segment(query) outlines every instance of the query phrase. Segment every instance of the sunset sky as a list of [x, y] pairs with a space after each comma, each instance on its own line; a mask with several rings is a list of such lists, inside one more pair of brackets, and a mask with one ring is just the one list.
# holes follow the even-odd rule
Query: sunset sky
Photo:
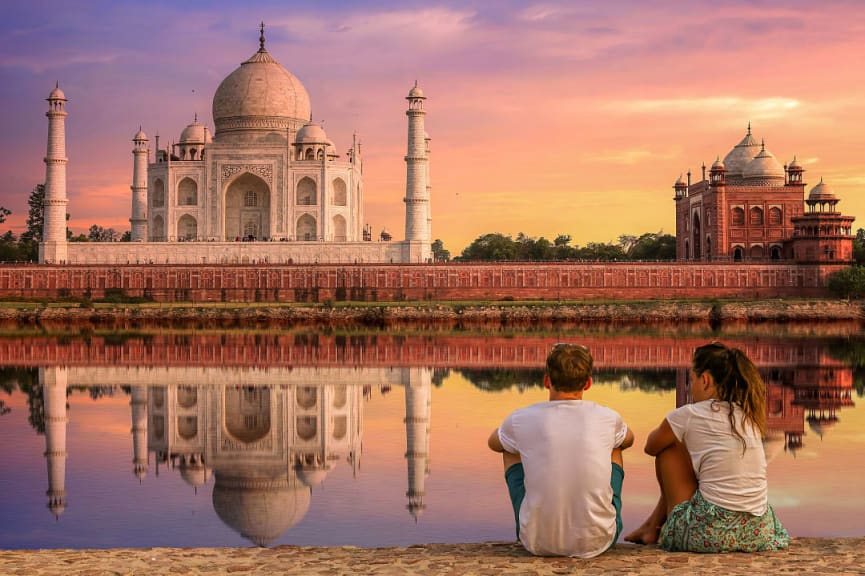
[[152, 139], [176, 140], [195, 114], [212, 129], [211, 100], [218, 83], [258, 49], [258, 22], [265, 21], [268, 52], [303, 82], [311, 97], [313, 114], [342, 152], [348, 149], [353, 130], [361, 137], [365, 162], [365, 219], [377, 231], [386, 226], [398, 240], [403, 237], [406, 139], [405, 95], [416, 79], [427, 95], [427, 130], [431, 137], [433, 235], [455, 254], [481, 234], [492, 232], [548, 237], [569, 233], [576, 244], [613, 241], [622, 233], [674, 232], [673, 181], [690, 169], [699, 180], [701, 165], [722, 157], [743, 137], [748, 123], [783, 165], [796, 156], [805, 167], [808, 189], [823, 178], [842, 200], [839, 209], [858, 218], [853, 229], [865, 225], [865, 97], [865, 8], [856, 1], [568, 2], [374, 0], [369, 2], [203, 1], [31, 1], [0, 4], [0, 204], [14, 212], [2, 229], [22, 230], [30, 190], [44, 179], [47, 96], [57, 80], [67, 96], [68, 183], [70, 226], [78, 233], [95, 223], [125, 231], [129, 226], [133, 135], [141, 125]]

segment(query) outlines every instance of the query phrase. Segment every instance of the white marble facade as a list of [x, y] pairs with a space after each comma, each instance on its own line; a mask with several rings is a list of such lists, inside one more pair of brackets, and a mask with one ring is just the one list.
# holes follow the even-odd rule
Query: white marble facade
[[[424, 129], [424, 93], [415, 85], [408, 94], [407, 186], [405, 198], [407, 227], [405, 241], [393, 241], [385, 230], [373, 230], [364, 217], [363, 157], [356, 134], [347, 152], [340, 153], [319, 124], [312, 122], [310, 98], [302, 83], [266, 51], [263, 25], [257, 51], [222, 81], [213, 97], [214, 133], [196, 119], [182, 130], [178, 141], [161, 144], [157, 135], [152, 151], [147, 133], [141, 128], [134, 137], [130, 216], [132, 243], [94, 244], [66, 244], [64, 237], [50, 239], [66, 245], [64, 250], [53, 248], [45, 252], [42, 262], [134, 264], [148, 262], [176, 264], [344, 262], [348, 263], [427, 262], [431, 255], [428, 162], [429, 140]], [[56, 162], [50, 165], [53, 197], [65, 200], [64, 179], [53, 173], [67, 166]], [[60, 142], [64, 126], [50, 114], [49, 157], [52, 143]], [[65, 158], [65, 149], [53, 155]]]

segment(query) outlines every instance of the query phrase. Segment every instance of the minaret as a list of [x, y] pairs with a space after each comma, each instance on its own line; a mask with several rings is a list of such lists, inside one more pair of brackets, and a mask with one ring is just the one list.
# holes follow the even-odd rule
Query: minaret
[[132, 196], [131, 216], [130, 220], [131, 226], [131, 241], [147, 241], [147, 217], [146, 213], [147, 199], [147, 166], [149, 153], [147, 136], [140, 127], [133, 139], [134, 146], [132, 152], [134, 157], [133, 172], [133, 181], [131, 186]]
[[67, 373], [65, 368], [53, 367], [41, 367], [39, 371], [39, 379], [43, 392], [46, 447], [45, 454], [47, 465], [49, 487], [47, 492], [49, 509], [58, 521], [66, 506], [65, 477], [67, 413], [66, 405], [67, 399]]
[[406, 114], [408, 118], [408, 145], [405, 159], [407, 167], [406, 195], [404, 199], [406, 210], [405, 239], [409, 242], [422, 242], [420, 252], [412, 254], [411, 261], [424, 261], [430, 252], [430, 237], [428, 224], [429, 202], [427, 183], [427, 159], [424, 123], [425, 112], [423, 105], [425, 98], [423, 91], [415, 84], [407, 96], [409, 104]]
[[148, 396], [147, 387], [142, 385], [136, 385], [131, 388], [132, 437], [133, 441], [133, 473], [140, 481], [147, 475], [149, 463], [148, 461], [147, 440], [147, 408]]
[[427, 159], [426, 163], [426, 172], [425, 176], [426, 184], [427, 212], [426, 229], [427, 237], [427, 241], [431, 242], [432, 238], [431, 227], [431, 199], [432, 197], [431, 192], [430, 161], [430, 143], [431, 139], [425, 131], [425, 154]]
[[50, 108], [46, 114], [49, 120], [47, 154], [44, 160], [46, 167], [45, 190], [43, 204], [43, 228], [42, 237], [39, 247], [39, 263], [58, 263], [65, 262], [67, 258], [66, 221], [67, 192], [66, 187], [66, 166], [67, 162], [65, 144], [65, 119], [67, 115], [65, 108], [66, 99], [58, 83], [47, 99]]
[[431, 399], [431, 371], [426, 368], [407, 368], [408, 380], [405, 384], [405, 415], [407, 450], [405, 456], [407, 463], [408, 475], [407, 508], [416, 522], [426, 507], [424, 503], [425, 489], [425, 478], [429, 473], [429, 454]]

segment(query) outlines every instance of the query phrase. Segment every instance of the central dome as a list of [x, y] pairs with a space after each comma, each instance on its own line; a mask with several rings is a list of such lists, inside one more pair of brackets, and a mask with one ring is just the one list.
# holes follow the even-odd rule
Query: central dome
[[296, 130], [309, 121], [311, 108], [309, 95], [301, 82], [274, 59], [264, 48], [264, 37], [262, 32], [259, 50], [224, 79], [214, 94], [212, 111], [217, 137], [230, 132], [251, 132], [256, 133], [278, 131], [283, 133], [287, 127]]

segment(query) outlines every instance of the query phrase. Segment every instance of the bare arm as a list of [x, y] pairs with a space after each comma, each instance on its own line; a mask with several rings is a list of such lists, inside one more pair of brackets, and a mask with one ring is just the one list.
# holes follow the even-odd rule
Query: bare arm
[[495, 428], [491, 434], [488, 439], [488, 446], [492, 451], [500, 453], [506, 452], [501, 443], [499, 436], [499, 429]]
[[668, 422], [665, 418], [659, 426], [648, 435], [644, 451], [651, 456], [656, 456], [665, 449], [675, 444], [677, 439]]
[[635, 440], [634, 432], [629, 428], [627, 430], [626, 436], [622, 443], [617, 447], [624, 450], [632, 446]]

